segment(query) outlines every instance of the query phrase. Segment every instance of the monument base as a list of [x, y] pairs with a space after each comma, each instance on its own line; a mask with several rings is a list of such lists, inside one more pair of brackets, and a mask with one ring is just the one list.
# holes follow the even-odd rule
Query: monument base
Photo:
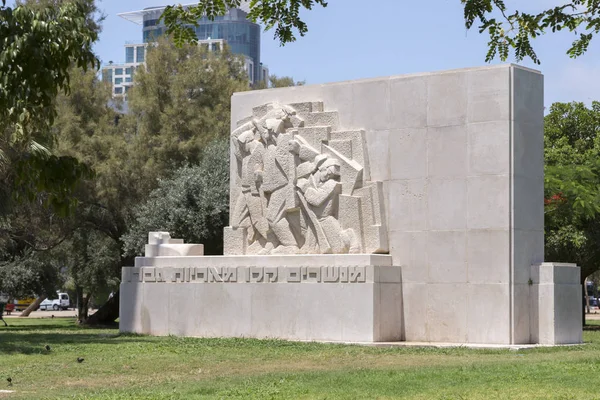
[[402, 340], [402, 291], [400, 267], [392, 266], [391, 255], [285, 255], [281, 256], [231, 256], [137, 257], [136, 266], [123, 268], [120, 308], [120, 331], [156, 335], [170, 335], [204, 337], [240, 337], [349, 342], [388, 342]]

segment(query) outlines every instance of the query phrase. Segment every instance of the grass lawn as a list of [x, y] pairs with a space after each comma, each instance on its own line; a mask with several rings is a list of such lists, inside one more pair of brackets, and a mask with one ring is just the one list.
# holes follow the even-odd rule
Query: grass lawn
[[[116, 329], [86, 329], [75, 327], [73, 319], [16, 319], [9, 319], [9, 328], [0, 327], [0, 389], [15, 390], [10, 394], [0, 393], [0, 399], [273, 399], [390, 399], [394, 398], [427, 399], [600, 399], [600, 386], [596, 383], [600, 370], [600, 330], [600, 326], [593, 326], [583, 334], [587, 345], [561, 348], [532, 349], [523, 351], [414, 348], [385, 349], [355, 346], [333, 345], [266, 340], [161, 338], [119, 334]], [[10, 376], [14, 382], [9, 388], [6, 380]], [[43, 348], [46, 344], [52, 346], [49, 353]], [[77, 357], [83, 357], [85, 361], [78, 364]]]

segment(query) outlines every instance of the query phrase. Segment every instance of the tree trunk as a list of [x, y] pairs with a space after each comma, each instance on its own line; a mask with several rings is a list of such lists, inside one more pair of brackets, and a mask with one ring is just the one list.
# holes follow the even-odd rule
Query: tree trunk
[[21, 314], [20, 317], [28, 317], [31, 313], [33, 311], [37, 310], [40, 305], [46, 298], [47, 297], [42, 296], [37, 298], [36, 299], [36, 300], [29, 305]]
[[85, 295], [83, 287], [77, 286], [75, 290], [77, 299], [77, 320], [79, 324], [85, 324], [89, 316], [89, 302], [92, 294]]
[[113, 296], [92, 315], [85, 322], [86, 325], [112, 325], [119, 316], [119, 290]]
[[82, 296], [80, 301], [78, 303], [78, 323], [84, 323], [87, 321], [89, 312], [89, 296]]
[[584, 287], [585, 305], [585, 313], [589, 314], [590, 313], [590, 309], [589, 294], [587, 288], [587, 277], [584, 282]]

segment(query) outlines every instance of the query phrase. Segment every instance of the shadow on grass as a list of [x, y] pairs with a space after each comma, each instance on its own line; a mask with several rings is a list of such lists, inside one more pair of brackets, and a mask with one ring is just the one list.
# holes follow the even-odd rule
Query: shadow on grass
[[600, 331], [600, 325], [592, 325], [586, 324], [583, 328], [584, 331]]
[[[128, 341], [135, 341], [135, 336], [120, 334], [116, 326], [106, 327], [94, 327], [78, 326], [73, 321], [58, 321], [46, 322], [27, 320], [29, 321], [20, 321], [7, 327], [0, 326], [0, 354], [18, 353], [23, 354], [46, 354], [44, 346], [97, 344], [113, 344]], [[139, 341], [143, 340], [143, 336], [139, 336]]]
[[113, 344], [125, 341], [116, 335], [112, 337], [102, 336], [98, 334], [68, 334], [62, 335], [58, 333], [55, 334], [51, 333], [27, 334], [7, 333], [0, 338], [0, 354], [20, 353], [21, 354], [42, 354], [47, 352], [43, 349], [45, 345], [55, 346], [60, 345], [106, 344]]

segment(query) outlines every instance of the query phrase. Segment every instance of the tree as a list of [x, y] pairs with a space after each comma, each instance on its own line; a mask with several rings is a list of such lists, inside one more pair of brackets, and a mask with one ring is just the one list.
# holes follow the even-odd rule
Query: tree
[[288, 87], [297, 86], [301, 86], [305, 85], [306, 81], [294, 81], [293, 77], [285, 76], [279, 77], [276, 75], [270, 75], [269, 78], [270, 86], [273, 88]]
[[269, 83], [262, 80], [255, 83], [252, 89], [258, 90], [270, 88], [277, 88], [297, 86], [302, 86], [306, 84], [306, 81], [294, 81], [293, 77], [285, 76], [280, 77], [276, 75], [269, 75]]
[[[535, 63], [540, 63], [530, 41], [549, 31], [553, 32], [567, 30], [578, 36], [566, 53], [573, 58], [578, 57], [586, 52], [594, 35], [600, 31], [600, 3], [596, 0], [568, 0], [557, 2], [556, 6], [534, 13], [527, 13], [516, 10], [510, 11], [503, 0], [460, 0], [464, 8], [465, 27], [470, 30], [476, 23], [479, 33], [487, 32], [489, 38], [486, 62], [492, 61], [498, 55], [503, 62], [507, 60], [512, 49], [517, 62], [529, 57]], [[251, 0], [249, 17], [252, 21], [264, 24], [267, 30], [276, 27], [275, 36], [282, 45], [296, 40], [294, 30], [304, 37], [309, 27], [298, 17], [301, 9], [311, 10], [316, 3], [326, 8], [328, 2], [321, 0]], [[206, 15], [210, 20], [225, 13], [227, 9], [240, 6], [241, 0], [201, 0], [198, 5], [186, 8], [180, 5], [166, 7], [162, 17], [167, 26], [167, 32], [174, 35], [177, 43], [197, 40], [192, 27], [200, 17]]]
[[[120, 232], [114, 233], [116, 225], [125, 223], [114, 209], [109, 210], [108, 193], [114, 193], [114, 188], [106, 184], [111, 159], [115, 158], [116, 150], [126, 142], [114, 125], [115, 112], [107, 105], [110, 98], [110, 89], [98, 80], [94, 70], [85, 71], [76, 67], [69, 70], [70, 82], [70, 95], [59, 94], [53, 103], [57, 113], [49, 133], [54, 139], [48, 149], [59, 158], [68, 158], [92, 167], [100, 173], [77, 180], [69, 198], [74, 205], [68, 215], [57, 213], [57, 209], [44, 206], [44, 193], [39, 193], [33, 201], [15, 203], [0, 221], [0, 249], [4, 250], [0, 257], [0, 262], [9, 273], [3, 278], [0, 274], [0, 287], [12, 294], [16, 286], [32, 287], [29, 293], [43, 298], [52, 294], [64, 284], [67, 274], [79, 298], [78, 305], [84, 305], [101, 284], [118, 274], [121, 251], [117, 245], [112, 245], [112, 257], [104, 256], [102, 250], [111, 247], [106, 241], [111, 241], [110, 234], [114, 236], [112, 243], [119, 240]], [[40, 257], [53, 262], [44, 266], [48, 269], [55, 268], [55, 273], [39, 274], [35, 281], [31, 283], [31, 265]], [[87, 308], [80, 308], [80, 320], [84, 321], [87, 316]], [[112, 258], [112, 264], [104, 263], [99, 267], [102, 261]], [[87, 257], [91, 253], [96, 253], [95, 257]], [[24, 269], [22, 273], [15, 273], [19, 269]]]
[[[159, 216], [145, 215], [139, 223], [132, 222], [137, 218], [136, 210], [141, 206], [143, 210], [167, 205], [150, 192], [165, 184], [179, 168], [201, 162], [204, 148], [215, 140], [228, 140], [230, 132], [230, 99], [233, 93], [250, 89], [242, 61], [226, 48], [222, 51], [214, 52], [196, 45], [175, 46], [168, 38], [161, 38], [156, 46], [148, 50], [145, 69], [141, 68], [135, 72], [135, 85], [128, 93], [130, 113], [120, 120], [119, 127], [124, 143], [121, 147], [111, 146], [113, 152], [96, 169], [102, 192], [98, 202], [104, 206], [106, 213], [118, 215], [119, 222], [110, 237], [118, 241], [122, 256], [117, 271], [119, 275], [121, 266], [132, 265], [137, 246], [131, 242], [145, 240], [147, 232], [140, 234], [144, 224], [159, 220]], [[211, 203], [201, 204], [190, 201], [197, 208], [184, 211], [196, 218], [203, 218], [194, 225], [192, 220], [175, 225], [185, 240], [215, 240], [213, 231], [219, 230], [222, 225], [222, 210], [208, 209], [208, 204], [220, 204], [213, 197], [222, 191], [199, 194], [197, 199], [209, 199]], [[118, 303], [119, 297], [118, 293], [95, 314], [89, 317], [88, 324], [112, 322], [118, 317]], [[138, 236], [126, 236], [131, 223]], [[219, 178], [219, 182], [204, 182], [203, 184], [223, 185], [223, 179]], [[215, 171], [205, 175], [215, 177], [215, 173], [221, 171], [215, 163]], [[220, 244], [215, 242], [214, 247], [217, 251]], [[226, 202], [226, 192], [221, 201]], [[182, 177], [176, 184], [182, 184]]]
[[600, 102], [593, 102], [591, 108], [587, 108], [584, 103], [556, 103], [551, 106], [549, 114], [545, 118], [545, 259], [562, 262], [576, 262], [581, 268], [581, 282], [600, 267]]
[[161, 181], [158, 188], [149, 195], [148, 201], [137, 209], [129, 232], [124, 236], [125, 252], [134, 255], [142, 255], [149, 231], [169, 231], [174, 237], [185, 238], [187, 242], [204, 244], [205, 254], [223, 254], [223, 228], [227, 225], [229, 213], [229, 141], [225, 138], [219, 138], [204, 149], [200, 163], [195, 166], [185, 166], [177, 170], [171, 178]]
[[57, 7], [47, 7], [31, 8], [27, 6], [7, 7], [3, 1], [0, 12], [0, 95], [0, 214], [9, 210], [11, 200], [22, 201], [40, 200], [40, 192], [45, 203], [64, 213], [69, 211], [69, 197], [77, 181], [90, 172], [73, 158], [55, 156], [47, 149], [53, 140], [49, 131], [56, 114], [53, 102], [60, 91], [69, 92], [69, 70], [72, 64], [84, 68], [99, 65], [92, 49], [92, 44], [97, 38], [97, 32], [87, 24], [86, 14], [88, 10], [83, 2], [70, 2]]
[[144, 196], [156, 187], [157, 178], [166, 177], [176, 169], [187, 164], [197, 164], [203, 148], [217, 137], [229, 137], [230, 99], [233, 93], [250, 89], [241, 59], [230, 52], [228, 48], [218, 52], [212, 52], [202, 46], [192, 45], [177, 47], [169, 39], [161, 38], [156, 46], [148, 50], [146, 69], [137, 69], [135, 77], [136, 84], [129, 93], [129, 113], [123, 122], [134, 149], [128, 161], [130, 165], [135, 165], [138, 174], [147, 178], [145, 187], [142, 192]]

